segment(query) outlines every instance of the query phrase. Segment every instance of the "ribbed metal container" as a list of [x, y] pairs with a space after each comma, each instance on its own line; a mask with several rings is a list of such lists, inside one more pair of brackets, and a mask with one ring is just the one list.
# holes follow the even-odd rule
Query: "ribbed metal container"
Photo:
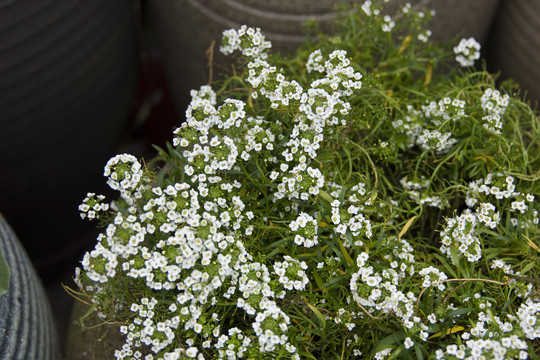
[[[297, 47], [306, 39], [303, 24], [310, 19], [319, 21], [323, 29], [329, 29], [330, 25], [337, 15], [335, 6], [344, 3], [364, 3], [357, 0], [226, 0], [152, 0], [149, 4], [155, 29], [163, 54], [163, 59], [173, 96], [179, 113], [183, 114], [188, 103], [190, 90], [208, 82], [207, 51], [214, 39], [216, 43], [214, 54], [219, 60], [219, 47], [222, 31], [229, 28], [238, 28], [243, 24], [260, 27], [268, 39], [272, 41], [274, 51], [287, 52]], [[499, 0], [477, 0], [473, 1], [461, 0], [397, 0], [389, 3], [391, 11], [396, 11], [408, 1], [416, 8], [428, 8], [437, 10], [437, 16], [430, 26], [436, 39], [448, 40], [463, 31], [464, 36], [474, 36], [481, 41], [486, 35]]]
[[136, 77], [137, 56], [133, 14], [133, 2], [129, 0], [64, 1], [60, 0], [13, 0], [0, 2], [0, 207], [38, 267], [39, 271], [56, 267], [59, 261], [73, 256], [75, 250], [82, 247], [77, 241], [85, 230], [77, 212], [77, 206], [88, 191], [102, 190], [101, 170], [109, 157], [115, 154], [117, 144], [130, 109]]
[[11, 278], [7, 293], [0, 297], [0, 360], [58, 360], [60, 355], [55, 327], [49, 303], [42, 284], [35, 271], [26, 253], [14, 232], [4, 218], [0, 214], [0, 248], [11, 271]]
[[498, 11], [492, 34], [490, 35], [489, 44], [488, 64], [492, 72], [501, 72], [502, 78], [512, 78], [518, 81], [522, 90], [527, 92], [529, 100], [540, 103], [540, 0], [515, 0], [513, 1], [502, 1]]

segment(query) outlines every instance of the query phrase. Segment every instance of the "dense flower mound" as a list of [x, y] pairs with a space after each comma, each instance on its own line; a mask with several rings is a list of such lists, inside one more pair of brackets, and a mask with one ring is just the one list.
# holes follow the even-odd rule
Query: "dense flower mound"
[[[270, 55], [271, 44], [259, 29], [244, 26], [223, 32], [223, 54], [238, 54], [237, 72], [213, 84], [192, 91], [185, 122], [173, 132], [172, 144], [159, 152], [155, 167], [147, 167], [130, 154], [114, 156], [103, 171], [111, 188], [119, 192], [119, 199], [106, 204], [105, 197], [90, 192], [79, 208], [84, 219], [99, 219], [104, 229], [76, 272], [76, 282], [104, 320], [117, 323], [126, 343], [113, 354], [118, 359], [388, 359], [486, 359], [527, 358], [539, 350], [540, 327], [538, 197], [540, 127], [533, 111], [508, 90], [495, 88], [493, 77], [482, 71], [447, 69], [437, 73], [437, 61], [451, 58], [450, 51], [429, 42], [429, 31], [422, 27], [431, 15], [405, 6], [396, 18], [384, 14], [378, 2], [367, 1], [345, 20], [338, 35], [304, 47], [291, 58]], [[454, 49], [460, 65], [471, 66], [478, 57], [478, 44], [469, 38]]]

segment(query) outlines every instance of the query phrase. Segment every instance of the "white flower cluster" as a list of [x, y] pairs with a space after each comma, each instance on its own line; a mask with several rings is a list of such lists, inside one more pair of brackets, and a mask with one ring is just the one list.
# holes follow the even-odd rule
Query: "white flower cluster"
[[480, 203], [475, 214], [478, 221], [483, 224], [487, 227], [493, 229], [499, 224], [500, 220], [500, 214], [494, 205], [490, 203]]
[[[352, 204], [346, 207], [339, 200], [335, 200], [331, 203], [332, 209], [332, 215], [331, 220], [334, 225], [334, 232], [337, 233], [342, 240], [345, 247], [349, 247], [353, 245], [356, 247], [360, 247], [364, 244], [363, 240], [371, 238], [372, 234], [371, 224], [370, 220], [361, 213], [362, 207]], [[352, 195], [349, 196], [349, 202], [354, 203], [358, 201], [356, 193], [365, 194], [364, 184], [362, 183], [351, 188]], [[351, 239], [354, 243], [351, 244]]]
[[279, 282], [283, 285], [285, 289], [290, 290], [304, 290], [309, 281], [305, 272], [308, 267], [304, 261], [300, 261], [293, 258], [289, 256], [284, 256], [284, 262], [275, 262], [273, 266], [275, 272], [279, 277]]
[[271, 101], [271, 107], [276, 109], [282, 106], [288, 106], [292, 103], [301, 99], [303, 92], [302, 86], [295, 80], [286, 80], [284, 75], [277, 71], [276, 66], [271, 66], [266, 60], [254, 59], [247, 64], [248, 72], [248, 76], [246, 80], [253, 88], [251, 95], [255, 100], [259, 95], [263, 96]]
[[400, 183], [404, 189], [409, 190], [420, 190], [425, 188], [430, 185], [430, 180], [422, 176], [422, 177], [418, 179], [410, 180], [406, 177], [404, 177], [400, 179]]
[[[468, 192], [466, 198], [466, 204], [472, 209], [478, 202], [482, 198], [489, 200], [494, 198], [497, 200], [512, 199], [509, 208], [511, 213], [518, 214], [510, 219], [511, 223], [515, 226], [519, 225], [523, 228], [532, 227], [536, 227], [540, 222], [539, 212], [535, 205], [535, 199], [534, 195], [516, 191], [515, 179], [511, 176], [498, 172], [496, 173], [488, 173], [485, 179], [481, 179], [474, 181], [469, 184]], [[483, 203], [477, 213], [483, 214], [491, 213], [496, 218], [492, 219], [497, 223], [500, 216], [496, 213], [494, 205], [488, 205], [488, 203]], [[495, 227], [492, 222], [490, 228]]]
[[439, 130], [432, 130], [424, 129], [420, 135], [416, 138], [416, 144], [420, 146], [424, 150], [435, 150], [439, 154], [444, 154], [448, 152], [451, 148], [458, 140], [451, 138], [452, 134], [448, 132], [441, 133]]
[[302, 212], [298, 216], [296, 220], [292, 221], [289, 225], [290, 228], [293, 232], [294, 238], [294, 242], [298, 245], [308, 248], [312, 247], [318, 244], [318, 227], [317, 220], [310, 215]]
[[376, 16], [380, 14], [380, 8], [370, 0], [366, 0], [361, 6], [361, 8], [366, 15], [371, 16], [375, 15]]
[[245, 352], [247, 351], [251, 343], [251, 339], [243, 334], [241, 330], [235, 327], [228, 330], [228, 337], [224, 338], [220, 338], [219, 344], [215, 344], [220, 347], [218, 351], [220, 358], [233, 359], [238, 359], [243, 357]]
[[466, 200], [467, 206], [472, 207], [477, 203], [479, 195], [492, 196], [499, 200], [518, 196], [520, 194], [515, 191], [514, 177], [499, 172], [495, 173], [488, 173], [485, 179], [481, 179], [474, 181], [469, 184], [469, 189]]
[[[180, 317], [176, 316], [163, 322], [155, 320], [156, 312], [162, 309], [157, 309], [158, 300], [154, 298], [150, 298], [142, 297], [139, 303], [133, 303], [130, 308], [130, 311], [136, 314], [132, 324], [121, 326], [120, 332], [126, 335], [126, 342], [122, 349], [115, 352], [116, 359], [122, 359], [129, 356], [136, 358], [142, 358], [141, 354], [140, 350], [132, 351], [132, 347], [138, 348], [142, 344], [151, 348], [154, 353], [159, 352], [171, 344], [175, 338], [174, 332], [181, 323]], [[179, 348], [176, 352], [181, 352]]]
[[447, 278], [446, 274], [438, 269], [432, 266], [421, 269], [418, 273], [420, 276], [424, 276], [422, 286], [424, 288], [432, 286], [437, 286], [438, 289], [442, 291], [445, 290], [446, 286], [445, 287], [444, 282]]
[[431, 101], [426, 105], [422, 105], [421, 110], [417, 110], [410, 105], [407, 106], [408, 114], [405, 118], [392, 121], [392, 126], [398, 131], [407, 135], [406, 143], [410, 146], [417, 145], [426, 151], [432, 150], [439, 154], [444, 154], [448, 152], [457, 141], [457, 140], [451, 137], [452, 133], [444, 130], [450, 120], [455, 122], [466, 116], [465, 109], [466, 104], [464, 100], [454, 99], [446, 97], [437, 102]]
[[528, 209], [529, 208], [526, 202], [531, 202], [534, 200], [534, 196], [530, 194], [526, 194], [528, 195], [523, 199], [520, 199], [512, 202], [511, 205], [511, 211], [514, 212], [518, 212], [518, 211], [522, 214], [524, 214]]
[[240, 50], [244, 56], [262, 59], [268, 57], [267, 52], [271, 47], [271, 43], [267, 41], [259, 28], [254, 28], [242, 25], [240, 29], [228, 29], [223, 32], [223, 39], [220, 51], [225, 54], [231, 54], [236, 51]]
[[406, 176], [400, 180], [400, 183], [410, 197], [419, 205], [427, 205], [432, 207], [443, 208], [447, 205], [440, 196], [432, 195], [425, 191], [420, 192], [419, 190], [426, 189], [429, 185], [430, 181], [424, 177], [418, 179], [412, 180], [408, 180]]
[[512, 224], [515, 226], [521, 225], [521, 228], [537, 228], [540, 222], [540, 218], [538, 209], [533, 207], [535, 204], [534, 199], [534, 195], [528, 194], [521, 194], [516, 197], [516, 200], [510, 204], [510, 211], [513, 213], [518, 213], [517, 216], [510, 219]]
[[[533, 290], [533, 283], [524, 284], [520, 283], [514, 278], [510, 278], [509, 286], [516, 286], [514, 291], [515, 291], [517, 296], [521, 298], [528, 299]], [[500, 269], [504, 274], [511, 275], [520, 275], [519, 271], [516, 273], [512, 268], [512, 266], [501, 259], [494, 259], [491, 263], [490, 268], [495, 270]]]
[[[143, 172], [142, 167], [135, 156], [128, 154], [119, 154], [110, 159], [105, 166], [103, 175], [108, 178], [107, 183], [112, 189], [120, 192], [124, 199], [139, 198], [141, 194], [137, 191], [143, 176]], [[133, 192], [135, 196], [131, 196]]]
[[[247, 161], [251, 158], [251, 152], [260, 152], [265, 150], [270, 151], [274, 150], [274, 144], [277, 139], [277, 137], [268, 126], [268, 122], [261, 117], [255, 118], [249, 117], [248, 121], [252, 122], [253, 126], [248, 129], [245, 138], [245, 147], [242, 152], [241, 155], [242, 160]], [[280, 121], [274, 121], [275, 126], [281, 126]]]
[[[278, 308], [274, 301], [262, 301], [259, 305], [262, 311], [258, 313], [252, 326], [260, 344], [259, 349], [260, 352], [271, 352], [276, 350], [276, 346], [283, 346], [290, 353], [296, 353], [296, 348], [288, 343], [288, 338], [285, 333], [290, 323], [290, 318]], [[298, 354], [296, 354], [291, 357], [299, 359]]]
[[[528, 345], [516, 331], [516, 326], [518, 322], [514, 316], [508, 315], [509, 321], [503, 321], [491, 311], [492, 306], [491, 302], [482, 300], [480, 294], [476, 292], [474, 299], [476, 306], [484, 310], [479, 312], [477, 321], [472, 321], [473, 326], [469, 330], [462, 333], [460, 337], [464, 340], [464, 344], [458, 345], [452, 344], [436, 351], [436, 359], [468, 359], [472, 360], [481, 359], [527, 359], [528, 355], [527, 351]], [[527, 308], [525, 304], [522, 304], [521, 309]], [[529, 299], [526, 304], [532, 303]]]
[[383, 19], [384, 21], [383, 25], [382, 26], [382, 30], [385, 32], [391, 32], [391, 30], [395, 27], [395, 23], [391, 18], [389, 15], [385, 15]]
[[486, 178], [473, 181], [469, 184], [465, 202], [469, 208], [462, 214], [446, 220], [446, 224], [441, 234], [441, 251], [454, 261], [453, 250], [457, 256], [464, 255], [470, 263], [477, 261], [482, 257], [479, 231], [483, 229], [495, 229], [501, 222], [501, 213], [497, 208], [496, 201], [508, 199], [514, 199], [509, 205], [510, 213], [518, 213], [518, 217], [510, 218], [511, 223], [516, 226], [520, 223], [522, 228], [537, 226], [540, 221], [538, 209], [532, 208], [534, 196], [530, 194], [523, 194], [517, 191], [514, 177], [500, 172], [488, 173]]
[[436, 102], [432, 101], [427, 105], [422, 105], [422, 111], [423, 115], [429, 122], [434, 124], [439, 125], [449, 120], [457, 121], [461, 119], [466, 116], [465, 109], [466, 101], [455, 98], [446, 97]]
[[87, 277], [91, 280], [98, 283], [105, 283], [109, 281], [109, 279], [115, 276], [118, 263], [118, 258], [117, 254], [109, 249], [99, 242], [94, 249], [89, 252], [85, 253], [81, 262], [82, 265]]
[[[117, 274], [142, 281], [152, 291], [174, 291], [179, 294], [168, 308], [168, 319], [153, 320], [155, 310], [147, 308], [146, 304], [132, 304], [132, 310], [136, 315], [134, 324], [122, 329], [129, 340], [117, 354], [118, 359], [140, 354], [139, 347], [146, 345], [155, 353], [163, 354], [181, 334], [198, 334], [202, 339], [202, 348], [188, 335], [185, 345], [165, 353], [164, 358], [185, 357], [203, 359], [203, 348], [217, 348], [220, 358], [241, 357], [248, 347], [258, 346], [260, 353], [277, 351], [283, 347], [296, 359], [296, 351], [285, 334], [290, 320], [274, 300], [285, 295], [284, 290], [277, 294], [270, 284], [274, 275], [283, 288], [290, 291], [304, 290], [309, 281], [306, 273], [307, 265], [291, 257], [274, 263], [274, 274], [270, 273], [264, 264], [255, 261], [245, 248], [242, 238], [252, 235], [253, 226], [250, 222], [254, 216], [236, 193], [243, 185], [230, 174], [240, 171], [241, 163], [267, 152], [265, 163], [272, 169], [270, 179], [279, 183], [273, 194], [275, 201], [285, 197], [306, 200], [319, 194], [326, 181], [315, 159], [325, 135], [332, 132], [331, 126], [344, 125], [342, 117], [348, 114], [351, 105], [343, 99], [361, 86], [361, 75], [354, 71], [344, 51], [335, 51], [325, 59], [312, 56], [313, 63], [321, 66], [322, 75], [306, 92], [295, 81], [289, 81], [265, 60], [269, 44], [257, 29], [242, 27], [239, 31], [231, 30], [224, 32], [223, 52], [230, 53], [238, 50], [249, 59], [247, 80], [258, 94], [269, 99], [273, 108], [287, 106], [295, 100], [299, 112], [285, 138], [282, 124], [259, 117], [247, 116], [244, 101], [226, 98], [219, 106], [216, 94], [209, 85], [191, 93], [192, 100], [186, 111], [186, 122], [174, 132], [173, 144], [184, 162], [185, 181], [159, 186], [146, 177], [140, 164], [132, 155], [120, 154], [108, 161], [105, 171], [110, 187], [121, 192], [127, 207], [121, 211], [114, 207], [115, 218], [99, 238], [95, 249], [85, 255], [82, 264], [85, 275], [90, 280], [103, 284], [114, 282]], [[220, 313], [208, 319], [201, 315], [223, 298], [230, 299], [252, 319], [251, 334], [220, 328]], [[312, 247], [318, 244], [318, 223], [315, 217], [301, 211], [289, 224], [294, 242], [304, 247]], [[350, 231], [356, 232], [371, 225], [355, 210], [356, 222], [349, 223]], [[80, 209], [87, 214], [95, 205], [91, 196]], [[282, 157], [271, 156], [277, 151]]]
[[97, 219], [100, 217], [100, 213], [109, 210], [109, 204], [101, 202], [106, 198], [102, 195], [97, 195], [94, 193], [87, 193], [87, 195], [81, 204], [78, 208], [81, 213], [80, 214], [81, 218], [84, 219], [86, 218], [90, 220]]
[[368, 265], [369, 255], [363, 251], [355, 260], [359, 270], [351, 275], [350, 288], [353, 300], [371, 314], [373, 313], [386, 314], [391, 313], [399, 319], [403, 326], [411, 331], [416, 330], [421, 339], [425, 340], [429, 337], [427, 332], [428, 326], [422, 322], [421, 318], [415, 315], [415, 304], [418, 296], [411, 292], [404, 293], [398, 289], [402, 280], [415, 275], [413, 249], [406, 240], [396, 240], [391, 245], [391, 252], [383, 256], [385, 260], [390, 262], [390, 267], [378, 272], [372, 265]]
[[540, 302], [537, 298], [535, 302], [534, 299], [528, 298], [525, 303], [522, 304], [518, 310], [517, 313], [519, 324], [524, 334], [528, 339], [533, 340], [540, 338]]
[[456, 61], [463, 67], [468, 67], [474, 65], [474, 62], [480, 58], [480, 53], [481, 45], [472, 37], [468, 39], [461, 39], [460, 43], [453, 49], [456, 56]]
[[504, 261], [500, 259], [496, 259], [492, 261], [491, 268], [494, 269], [500, 269], [505, 273], [509, 274], [513, 274], [513, 272], [510, 265], [504, 262]]
[[[288, 173], [289, 165], [285, 163], [282, 163], [279, 169], [283, 171], [283, 172], [274, 171], [271, 175], [274, 180], [281, 176], [281, 182], [277, 185], [277, 190], [274, 194], [275, 198], [278, 199], [284, 198], [286, 195], [288, 199], [293, 199], [308, 200], [311, 196], [315, 196], [319, 194], [320, 190], [324, 185], [324, 177], [319, 169], [306, 165], [307, 157], [304, 155], [299, 158], [299, 164], [294, 166]], [[287, 159], [290, 154], [292, 162], [292, 154], [285, 151], [285, 156]], [[298, 148], [293, 146], [293, 151]]]
[[317, 71], [315, 72], [325, 73], [326, 77], [321, 79], [316, 80], [312, 83], [311, 87], [315, 89], [317, 88], [324, 89], [335, 98], [352, 95], [354, 91], [360, 89], [362, 84], [361, 81], [362, 76], [359, 72], [355, 72], [345, 50], [336, 50], [328, 55], [328, 60], [324, 61], [321, 51], [317, 49], [310, 54], [306, 67], [308, 72]]
[[[471, 213], [464, 213], [455, 217], [446, 219], [446, 223], [443, 230], [440, 234], [441, 244], [440, 250], [443, 253], [455, 263], [456, 259], [456, 256], [465, 256], [469, 262], [475, 262], [481, 259], [482, 255], [481, 243], [476, 230], [476, 227], [478, 223], [477, 217]], [[454, 256], [453, 251], [455, 251]]]
[[374, 359], [377, 360], [383, 360], [390, 356], [390, 355], [393, 351], [393, 349], [391, 348], [387, 348], [377, 352], [374, 356]]
[[516, 334], [498, 339], [490, 339], [486, 340], [482, 339], [465, 341], [465, 344], [459, 345], [452, 344], [446, 347], [446, 351], [440, 350], [436, 350], [436, 359], [457, 359], [472, 360], [491, 359], [495, 360], [516, 359], [527, 359], [528, 357], [526, 341], [521, 340]]
[[[345, 51], [337, 50], [331, 53], [325, 62], [320, 50], [316, 50], [310, 55], [307, 65], [308, 71], [322, 72], [326, 76], [313, 81], [310, 88], [301, 94], [298, 108], [300, 112], [297, 116], [289, 138], [282, 153], [284, 161], [271, 175], [272, 180], [276, 181], [281, 180], [274, 196], [278, 199], [285, 197], [291, 200], [297, 199], [306, 200], [319, 194], [320, 190], [324, 185], [324, 178], [319, 168], [311, 165], [312, 159], [316, 158], [320, 145], [326, 134], [333, 132], [331, 125], [346, 125], [342, 117], [349, 113], [350, 104], [341, 98], [351, 95], [355, 89], [361, 89], [361, 74], [354, 71]], [[274, 103], [274, 91], [263, 93]], [[297, 94], [298, 86], [287, 83], [289, 87], [294, 85], [297, 90], [292, 93]]]
[[432, 34], [432, 31], [428, 29], [429, 30], [424, 30], [418, 33], [417, 38], [420, 41], [424, 43], [427, 43], [430, 38]]
[[[255, 317], [252, 329], [260, 335], [258, 341], [261, 351], [274, 351], [276, 346], [285, 346], [294, 353], [294, 349], [283, 335], [289, 320], [272, 299], [274, 294], [269, 285], [271, 278], [265, 266], [252, 260], [236, 232], [242, 221], [252, 219], [253, 213], [245, 211], [245, 206], [239, 197], [233, 194], [240, 184], [223, 182], [221, 177], [192, 174], [191, 183], [178, 183], [163, 188], [156, 186], [145, 189], [143, 203], [140, 209], [130, 205], [126, 214], [118, 212], [115, 219], [99, 237], [95, 249], [84, 255], [82, 263], [86, 276], [95, 282], [106, 283], [113, 280], [118, 271], [126, 277], [141, 279], [149, 289], [156, 291], [177, 291], [178, 295], [167, 311], [160, 309], [159, 314], [169, 313], [171, 318], [157, 322], [153, 319], [155, 302], [142, 299], [140, 304], [133, 304], [131, 310], [138, 314], [132, 325], [123, 329], [127, 337], [126, 345], [115, 354], [119, 359], [139, 353], [136, 348], [146, 344], [155, 353], [162, 352], [175, 341], [177, 332], [181, 329], [199, 334], [204, 326], [211, 326], [214, 330], [203, 342], [208, 346], [225, 347], [230, 338], [220, 332], [219, 321], [201, 318], [206, 308], [216, 303], [217, 299], [238, 297], [238, 307]], [[189, 357], [203, 359], [202, 355], [193, 344], [188, 344], [188, 349], [178, 348], [163, 358], [184, 354]], [[149, 237], [158, 240], [154, 248], [147, 247]], [[231, 358], [225, 351], [222, 358]], [[284, 326], [275, 328], [278, 323]], [[237, 355], [243, 351], [240, 347]]]
[[482, 118], [484, 127], [489, 130], [500, 135], [503, 125], [502, 118], [509, 103], [509, 95], [507, 94], [502, 95], [499, 91], [488, 87], [484, 92], [481, 98], [481, 105], [485, 115]]

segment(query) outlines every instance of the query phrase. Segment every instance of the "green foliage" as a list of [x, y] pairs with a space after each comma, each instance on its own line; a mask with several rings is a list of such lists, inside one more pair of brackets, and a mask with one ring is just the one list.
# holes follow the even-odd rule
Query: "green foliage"
[[259, 30], [245, 27], [224, 32], [223, 53], [239, 53], [237, 73], [193, 92], [186, 123], [175, 131], [173, 140], [152, 163], [163, 165], [156, 175], [139, 164], [134, 157], [124, 154], [111, 159], [105, 170], [109, 185], [120, 192], [120, 199], [108, 207], [91, 193], [81, 207], [84, 217], [102, 219], [105, 229], [95, 249], [85, 255], [76, 280], [104, 317], [121, 323], [127, 345], [116, 353], [118, 359], [154, 354], [151, 358], [350, 359], [363, 357], [381, 359], [452, 359], [481, 354], [487, 358], [535, 356], [539, 349], [540, 304], [538, 291], [539, 265], [540, 128], [537, 115], [507, 87], [497, 90], [495, 77], [480, 68], [456, 69], [453, 56], [462, 64], [474, 58], [475, 41], [469, 39], [458, 46], [431, 43], [424, 25], [430, 14], [414, 12], [408, 6], [393, 19], [381, 14], [377, 2], [366, 2], [338, 22], [337, 33], [306, 44], [290, 57], [268, 55], [269, 44]]
[[0, 251], [0, 297], [6, 293], [8, 291], [11, 273], [9, 266], [7, 263], [1, 250]]

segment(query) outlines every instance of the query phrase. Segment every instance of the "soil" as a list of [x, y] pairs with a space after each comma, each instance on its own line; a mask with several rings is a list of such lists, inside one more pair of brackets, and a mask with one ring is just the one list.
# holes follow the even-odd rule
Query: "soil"
[[73, 305], [70, 324], [68, 331], [65, 356], [62, 360], [100, 360], [115, 359], [114, 354], [115, 350], [121, 349], [124, 340], [118, 325], [106, 324], [99, 318], [95, 312], [88, 317], [84, 318], [89, 309], [89, 306], [79, 301], [75, 301]]

